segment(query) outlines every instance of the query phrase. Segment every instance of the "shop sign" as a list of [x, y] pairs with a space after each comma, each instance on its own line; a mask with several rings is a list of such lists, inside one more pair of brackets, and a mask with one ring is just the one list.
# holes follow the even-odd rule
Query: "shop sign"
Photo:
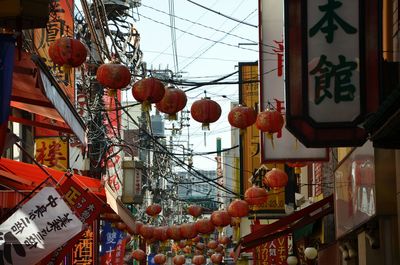
[[0, 226], [0, 264], [35, 264], [76, 235], [82, 230], [83, 224], [79, 219], [72, 211], [54, 187], [45, 187], [33, 197], [4, 222]]
[[305, 146], [312, 147], [361, 146], [366, 140], [366, 131], [359, 126], [364, 120], [367, 114], [376, 111], [379, 103], [378, 90], [379, 86], [378, 75], [378, 20], [376, 3], [361, 1], [316, 0], [310, 1], [293, 0], [285, 2], [285, 32], [286, 55], [286, 119], [286, 126]]
[[120, 230], [112, 226], [111, 223], [106, 221], [104, 224], [103, 229], [101, 235], [101, 246], [100, 257], [101, 265], [109, 264], [118, 265], [123, 265], [123, 260], [125, 253], [125, 247], [128, 242], [129, 238], [127, 234]]
[[85, 230], [78, 242], [77, 242], [72, 250], [72, 254], [71, 256], [72, 261], [71, 263], [73, 264], [86, 265], [93, 265], [95, 264], [94, 259], [95, 261], [95, 251], [94, 232], [91, 226], [89, 228]]
[[[284, 1], [268, 0], [260, 1], [261, 18], [260, 25], [260, 67], [260, 110], [262, 111], [267, 108], [274, 109], [285, 115], [286, 111], [285, 90], [284, 59], [285, 46], [284, 39]], [[269, 140], [266, 134], [261, 134], [261, 162], [266, 163], [289, 161], [297, 162], [300, 161], [319, 161], [328, 159], [328, 151], [324, 148], [307, 148], [295, 138], [289, 130], [284, 127], [281, 131], [274, 135], [273, 141]]]
[[45, 138], [39, 138], [35, 139], [35, 157], [36, 161], [48, 167], [64, 171], [68, 168], [68, 141], [64, 140], [59, 137], [47, 137]]
[[288, 255], [288, 240], [287, 236], [283, 236], [263, 244], [255, 247], [253, 254], [254, 255], [253, 260], [253, 264], [258, 265], [285, 265], [288, 263], [286, 262]]

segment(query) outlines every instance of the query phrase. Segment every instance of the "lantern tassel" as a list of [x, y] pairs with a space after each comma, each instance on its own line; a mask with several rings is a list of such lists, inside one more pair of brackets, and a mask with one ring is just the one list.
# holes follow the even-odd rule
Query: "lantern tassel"
[[275, 148], [273, 138], [273, 134], [271, 133], [267, 133], [267, 138], [269, 138], [271, 142], [272, 148], [274, 149]]
[[142, 111], [147, 112], [151, 111], [151, 103], [147, 101], [144, 101], [142, 104]]

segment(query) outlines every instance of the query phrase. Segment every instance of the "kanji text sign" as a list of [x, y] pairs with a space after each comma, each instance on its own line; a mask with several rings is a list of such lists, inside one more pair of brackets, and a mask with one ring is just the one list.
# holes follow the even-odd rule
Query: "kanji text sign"
[[82, 223], [69, 208], [55, 188], [49, 187], [45, 187], [4, 222], [0, 226], [0, 264], [12, 264], [16, 265], [23, 264], [35, 264], [45, 257], [50, 253], [73, 237], [82, 230]]

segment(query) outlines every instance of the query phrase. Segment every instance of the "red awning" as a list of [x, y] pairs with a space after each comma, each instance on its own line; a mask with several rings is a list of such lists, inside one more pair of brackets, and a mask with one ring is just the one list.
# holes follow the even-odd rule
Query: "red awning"
[[301, 210], [297, 211], [292, 214], [281, 219], [271, 224], [264, 226], [256, 231], [256, 233], [252, 233], [242, 238], [239, 245], [241, 247], [240, 251], [242, 252], [247, 251], [259, 245], [272, 240], [281, 236], [289, 233], [308, 224], [312, 223], [330, 213], [334, 213], [333, 200], [333, 195], [332, 195], [319, 201]]
[[[48, 176], [36, 165], [11, 160], [4, 158], [0, 158], [0, 184], [4, 186], [9, 189], [22, 190], [32, 190], [42, 183]], [[100, 180], [80, 175], [74, 174], [74, 177], [77, 182], [81, 184], [83, 188], [87, 189], [99, 197], [105, 202], [106, 200], [105, 193], [103, 185]], [[60, 181], [64, 176], [65, 172], [60, 171], [52, 169], [46, 167], [46, 169], [49, 173], [56, 181]]]

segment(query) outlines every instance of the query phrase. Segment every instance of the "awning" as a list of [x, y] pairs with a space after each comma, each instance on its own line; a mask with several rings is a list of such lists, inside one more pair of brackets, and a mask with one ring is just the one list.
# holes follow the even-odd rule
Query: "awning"
[[[48, 176], [37, 165], [29, 164], [4, 158], [0, 158], [0, 185], [2, 185], [9, 189], [12, 189], [20, 191], [32, 190], [42, 183]], [[106, 200], [105, 195], [104, 187], [100, 180], [80, 175], [74, 174], [75, 180], [82, 185], [82, 187], [86, 188], [104, 201]], [[60, 171], [52, 169], [46, 167], [46, 169], [49, 173], [56, 181], [60, 181], [64, 176], [65, 172]]]
[[254, 232], [242, 238], [239, 243], [239, 247], [241, 252], [248, 251], [257, 246], [266, 242], [272, 241], [272, 240], [281, 236], [292, 232], [297, 229], [301, 228], [313, 222], [314, 222], [328, 214], [334, 212], [333, 201], [333, 195], [332, 195], [319, 201], [301, 210], [297, 211], [292, 214], [281, 219], [271, 224], [266, 225]]
[[[12, 107], [20, 109], [64, 123], [60, 126], [53, 126], [53, 130], [62, 131], [68, 133], [74, 133], [84, 145], [86, 144], [85, 125], [74, 107], [50, 72], [47, 66], [38, 56], [29, 54], [25, 52], [21, 52], [21, 56], [16, 55], [13, 77], [13, 84], [11, 102]], [[11, 116], [10, 121], [19, 122], [31, 126], [47, 127], [43, 124], [28, 120]]]

